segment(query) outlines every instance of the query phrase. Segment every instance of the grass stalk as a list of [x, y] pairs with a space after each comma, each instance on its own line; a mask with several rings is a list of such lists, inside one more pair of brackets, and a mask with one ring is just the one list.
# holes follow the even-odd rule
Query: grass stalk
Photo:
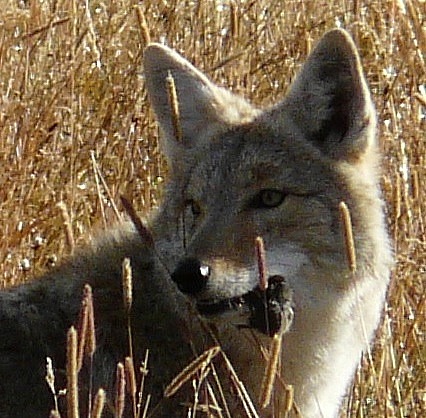
[[67, 391], [66, 395], [67, 401], [67, 418], [79, 418], [79, 408], [78, 385], [77, 351], [78, 350], [77, 333], [76, 329], [73, 327], [71, 327], [68, 332], [67, 337], [67, 364], [66, 368], [67, 380]]

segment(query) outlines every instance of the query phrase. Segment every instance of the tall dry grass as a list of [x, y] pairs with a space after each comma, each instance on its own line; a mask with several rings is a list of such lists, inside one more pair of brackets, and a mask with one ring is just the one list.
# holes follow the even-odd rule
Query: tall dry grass
[[376, 344], [358, 371], [343, 415], [353, 417], [420, 417], [426, 414], [426, 324], [426, 214], [426, 139], [425, 135], [426, 105], [426, 0], [316, 1], [312, 0], [204, 1], [150, 0], [78, 0], [10, 1], [1, 3], [0, 25], [0, 245], [2, 285], [7, 286], [26, 281], [72, 250], [74, 239], [77, 243], [95, 227], [105, 227], [117, 217], [113, 209], [119, 195], [124, 194], [143, 212], [157, 204], [166, 169], [157, 146], [157, 128], [146, 97], [141, 59], [147, 40], [164, 42], [180, 51], [216, 81], [262, 105], [271, 103], [284, 94], [292, 78], [317, 39], [329, 28], [344, 26], [352, 33], [359, 48], [376, 104], [380, 123], [380, 141], [384, 157], [383, 187], [388, 204], [389, 229], [395, 241], [396, 264], [383, 325]]

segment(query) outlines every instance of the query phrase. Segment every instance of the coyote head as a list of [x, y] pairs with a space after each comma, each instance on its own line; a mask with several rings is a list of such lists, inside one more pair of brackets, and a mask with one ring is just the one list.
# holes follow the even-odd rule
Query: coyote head
[[[353, 41], [344, 30], [332, 30], [325, 35], [308, 58], [285, 98], [273, 107], [261, 111], [228, 91], [217, 86], [182, 57], [164, 45], [152, 44], [145, 50], [144, 63], [147, 90], [163, 133], [163, 147], [169, 163], [170, 176], [155, 235], [172, 276], [180, 290], [195, 297], [201, 307], [240, 296], [253, 290], [258, 285], [258, 272], [254, 247], [255, 237], [262, 237], [265, 243], [268, 274], [285, 276], [293, 290], [296, 306], [303, 307], [322, 292], [343, 290], [351, 285], [350, 274], [346, 261], [338, 206], [344, 200], [351, 210], [360, 275], [373, 273], [378, 263], [389, 261], [378, 249], [380, 241], [386, 241], [376, 167], [375, 132], [375, 114]], [[177, 103], [171, 103], [170, 75], [174, 81]]]

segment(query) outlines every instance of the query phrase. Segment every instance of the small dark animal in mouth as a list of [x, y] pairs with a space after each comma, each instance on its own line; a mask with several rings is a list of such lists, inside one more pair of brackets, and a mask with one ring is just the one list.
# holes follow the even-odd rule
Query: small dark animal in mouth
[[272, 337], [275, 333], [285, 333], [290, 328], [293, 319], [292, 298], [292, 291], [284, 278], [279, 275], [275, 275], [268, 278], [268, 285], [266, 290], [261, 290], [259, 286], [247, 293], [238, 297], [224, 299], [213, 303], [201, 303], [197, 304], [198, 311], [203, 315], [208, 316], [221, 314], [230, 311], [243, 311], [247, 310], [249, 314], [249, 322], [248, 327], [256, 329], [262, 333]]
[[287, 332], [291, 325], [293, 320], [292, 297], [292, 291], [285, 279], [279, 275], [275, 275], [268, 278], [268, 286], [265, 291], [257, 287], [252, 291], [245, 295], [245, 299], [250, 309], [250, 318], [249, 320], [250, 326], [271, 337], [277, 333], [283, 333]]

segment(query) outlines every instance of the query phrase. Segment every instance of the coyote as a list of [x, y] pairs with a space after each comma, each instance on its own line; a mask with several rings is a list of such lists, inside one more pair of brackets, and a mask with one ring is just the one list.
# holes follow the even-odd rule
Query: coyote
[[[130, 222], [121, 225], [38, 280], [0, 293], [0, 417], [47, 417], [53, 399], [44, 380], [45, 357], [52, 357], [59, 380], [64, 364], [66, 330], [77, 321], [82, 286], [87, 282], [93, 287], [97, 342], [93, 371], [94, 386], [113, 387], [115, 364], [128, 354], [126, 313], [121, 301], [121, 261], [128, 256], [133, 267], [134, 299], [131, 315], [136, 361], [141, 359], [146, 348], [151, 352], [146, 390], [153, 395], [151, 416], [185, 416], [180, 402], [187, 401], [192, 390], [183, 390], [169, 400], [162, 397], [165, 386], [198, 353], [212, 345], [212, 336], [230, 360], [258, 410], [259, 417], [279, 416], [284, 382], [294, 387], [295, 404], [303, 417], [335, 417], [363, 350], [367, 349], [379, 321], [387, 287], [392, 259], [378, 182], [379, 155], [375, 139], [375, 113], [353, 41], [344, 30], [329, 31], [312, 52], [283, 101], [263, 111], [215, 84], [178, 54], [160, 43], [147, 46], [144, 56], [146, 88], [163, 133], [162, 144], [171, 170], [162, 203], [149, 222], [152, 240], [138, 233]], [[265, 367], [264, 351], [275, 332], [282, 333], [282, 353], [272, 405], [263, 410], [257, 403]], [[357, 267], [349, 269], [338, 205], [344, 201], [351, 210]], [[258, 236], [265, 242], [268, 289], [259, 287], [259, 275], [254, 246]], [[232, 417], [247, 416], [234, 390], [226, 390], [228, 407]], [[170, 78], [174, 80], [177, 103], [170, 103]], [[226, 379], [226, 372], [219, 370], [220, 377]]]

